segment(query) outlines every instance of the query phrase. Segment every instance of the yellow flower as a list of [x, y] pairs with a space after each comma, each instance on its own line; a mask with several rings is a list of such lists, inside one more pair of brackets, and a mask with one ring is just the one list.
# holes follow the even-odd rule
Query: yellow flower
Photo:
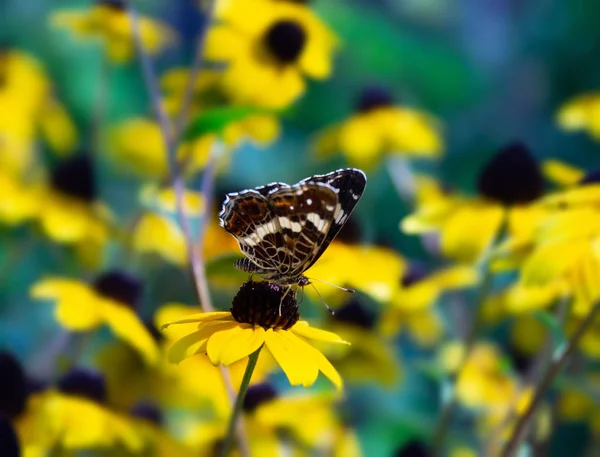
[[385, 307], [380, 319], [379, 327], [384, 335], [391, 335], [399, 333], [404, 326], [416, 338], [417, 342], [427, 346], [436, 342], [441, 333], [433, 306], [444, 292], [465, 288], [475, 285], [478, 280], [478, 275], [475, 269], [468, 267], [456, 266], [446, 268], [436, 272], [428, 272], [422, 265], [414, 264], [409, 267], [398, 281], [398, 286], [388, 306]]
[[[100, 0], [87, 11], [60, 11], [52, 14], [50, 21], [53, 26], [69, 30], [78, 39], [99, 39], [106, 48], [107, 55], [112, 62], [123, 63], [132, 60], [135, 54], [132, 25], [124, 2], [119, 0]], [[142, 44], [145, 50], [152, 54], [156, 54], [174, 42], [175, 35], [171, 28], [161, 22], [145, 17], [139, 17], [139, 26]]]
[[52, 84], [40, 63], [30, 55], [14, 50], [0, 52], [0, 65], [2, 69], [2, 80], [0, 86], [0, 104], [3, 108], [0, 112], [0, 164], [2, 171], [22, 175], [35, 165], [35, 143], [39, 132], [54, 152], [64, 155], [72, 151], [77, 140], [77, 134], [74, 126], [64, 107], [54, 98]]
[[406, 217], [401, 223], [401, 229], [408, 234], [439, 233], [439, 248], [442, 253], [452, 259], [469, 263], [477, 261], [488, 248], [499, 234], [502, 227], [506, 224], [506, 231], [517, 239], [527, 239], [531, 237], [537, 223], [547, 212], [542, 208], [532, 203], [542, 195], [544, 183], [539, 166], [523, 144], [513, 143], [500, 150], [487, 164], [479, 175], [478, 182], [478, 197], [449, 196], [425, 204], [414, 213]]
[[101, 378], [97, 375], [83, 370], [73, 370], [59, 381], [58, 389], [52, 389], [33, 395], [29, 400], [26, 410], [16, 423], [16, 428], [21, 439], [29, 448], [47, 450], [59, 447], [68, 450], [103, 448], [112, 448], [117, 445], [122, 445], [130, 452], [140, 452], [144, 444], [141, 436], [130, 421], [123, 415], [113, 412], [102, 404], [105, 399], [105, 393]]
[[328, 329], [345, 340], [350, 342], [352, 346], [340, 345], [333, 346], [329, 349], [323, 348], [323, 351], [334, 364], [344, 378], [356, 383], [375, 381], [387, 387], [395, 386], [400, 377], [401, 371], [398, 359], [390, 344], [374, 331], [375, 323], [375, 316], [359, 299], [353, 298], [336, 310]]
[[55, 316], [58, 322], [67, 329], [78, 332], [94, 330], [102, 325], [107, 325], [116, 336], [137, 349], [148, 364], [156, 364], [158, 357], [158, 350], [152, 337], [132, 308], [136, 306], [141, 296], [141, 290], [142, 284], [134, 277], [119, 271], [111, 271], [103, 274], [97, 278], [93, 285], [70, 279], [58, 278], [45, 279], [37, 283], [32, 287], [31, 294], [34, 298], [56, 300]]
[[44, 204], [40, 205], [38, 213], [39, 221], [46, 235], [56, 242], [67, 244], [81, 244], [102, 247], [109, 237], [108, 223], [110, 219], [109, 210], [100, 202], [96, 200], [96, 184], [91, 161], [88, 157], [80, 156], [65, 160], [53, 170], [49, 185], [44, 193]]
[[[339, 242], [334, 242], [328, 248], [318, 262], [306, 272], [307, 277], [314, 279], [317, 284], [319, 280], [326, 281], [335, 285], [344, 286], [359, 290], [379, 301], [386, 302], [390, 300], [397, 288], [398, 282], [406, 267], [406, 262], [398, 253], [391, 249], [379, 246], [368, 246], [350, 245]], [[322, 286], [318, 289], [328, 303], [333, 298], [341, 296], [338, 290], [328, 286]], [[311, 293], [309, 288], [307, 292]]]
[[16, 226], [34, 218], [39, 210], [41, 202], [39, 193], [39, 189], [34, 186], [26, 184], [19, 179], [8, 174], [0, 171], [0, 222], [9, 226]]
[[555, 184], [561, 187], [565, 187], [575, 185], [585, 177], [585, 172], [578, 168], [558, 160], [551, 159], [543, 162], [542, 165], [542, 169], [545, 177]]
[[546, 198], [542, 202], [550, 213], [538, 223], [534, 235], [526, 242], [520, 243], [510, 239], [498, 249], [498, 255], [516, 258], [515, 265], [520, 268], [519, 280], [510, 291], [507, 305], [511, 311], [521, 312], [548, 306], [560, 300], [571, 297], [573, 301], [572, 311], [579, 316], [585, 315], [593, 303], [600, 298], [600, 257], [598, 253], [598, 245], [600, 238], [600, 187], [596, 182], [594, 172], [582, 179], [580, 184]]
[[600, 138], [600, 93], [596, 92], [580, 95], [573, 98], [564, 104], [559, 110], [557, 114], [557, 122], [561, 128], [567, 131], [576, 131], [585, 130], [593, 138], [597, 140]]
[[413, 109], [395, 105], [390, 94], [378, 87], [366, 87], [360, 95], [355, 113], [343, 122], [327, 129], [317, 139], [317, 152], [327, 157], [338, 151], [342, 152], [351, 165], [368, 169], [381, 162], [383, 157], [389, 155], [398, 155], [412, 157], [424, 157], [433, 158], [442, 155], [443, 143], [437, 123], [428, 115]]
[[299, 317], [296, 300], [291, 293], [283, 295], [286, 289], [273, 283], [249, 281], [242, 286], [233, 301], [232, 312], [216, 312], [196, 314], [164, 325], [198, 323], [197, 330], [178, 340], [169, 350], [169, 359], [173, 362], [179, 362], [192, 355], [206, 353], [213, 364], [231, 365], [253, 353], [264, 345], [266, 350], [270, 353], [283, 370], [292, 385], [311, 386], [316, 380], [320, 370], [339, 390], [342, 386], [342, 379], [332, 365], [319, 351], [308, 344], [305, 338], [334, 343], [348, 344], [338, 336], [332, 333], [310, 327], [306, 321], [298, 321]]
[[224, 91], [232, 103], [276, 109], [284, 108], [300, 97], [305, 90], [304, 76], [320, 79], [328, 77], [331, 72], [332, 55], [337, 44], [337, 38], [306, 6], [292, 2], [283, 2], [268, 0], [234, 0], [220, 3], [217, 13], [217, 23], [208, 32], [205, 51], [208, 60], [226, 64], [221, 82]]

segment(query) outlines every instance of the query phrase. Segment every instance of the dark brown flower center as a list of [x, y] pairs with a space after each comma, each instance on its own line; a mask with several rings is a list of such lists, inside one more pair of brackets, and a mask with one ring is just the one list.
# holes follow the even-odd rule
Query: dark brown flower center
[[257, 407], [274, 399], [278, 396], [275, 388], [271, 384], [265, 383], [250, 386], [243, 401], [243, 410], [248, 413], [253, 412]]
[[6, 457], [17, 457], [22, 455], [19, 440], [11, 420], [7, 417], [0, 413], [0, 448], [2, 451], [2, 455]]
[[10, 418], [15, 418], [24, 410], [27, 396], [27, 387], [25, 374], [20, 364], [17, 359], [7, 352], [0, 352], [0, 415], [3, 414]]
[[386, 89], [377, 85], [368, 85], [363, 88], [358, 97], [356, 104], [356, 112], [368, 112], [378, 108], [394, 105], [394, 100], [390, 92]]
[[531, 203], [542, 195], [544, 190], [544, 181], [539, 165], [524, 143], [517, 142], [508, 145], [495, 154], [483, 169], [479, 176], [478, 185], [478, 190], [481, 195], [508, 205]]
[[579, 185], [583, 186], [587, 185], [591, 185], [600, 184], [600, 169], [596, 169], [589, 172], [579, 181]]
[[414, 284], [426, 278], [431, 272], [426, 266], [421, 263], [415, 262], [411, 263], [401, 279], [401, 283], [402, 287], [409, 287]]
[[145, 401], [139, 401], [131, 410], [131, 415], [139, 418], [144, 419], [160, 427], [163, 423], [163, 416], [162, 412], [157, 404], [151, 402]]
[[106, 403], [107, 395], [106, 387], [103, 375], [96, 371], [85, 369], [75, 368], [60, 379], [58, 383], [58, 390], [69, 395], [79, 396], [90, 399], [99, 403]]
[[235, 320], [241, 323], [248, 323], [254, 325], [259, 325], [266, 329], [271, 328], [287, 329], [293, 326], [299, 319], [298, 304], [295, 297], [295, 292], [286, 286], [282, 286], [266, 281], [248, 281], [242, 285], [232, 302], [231, 313]]
[[120, 0], [99, 0], [95, 3], [99, 6], [103, 6], [117, 11], [125, 11], [126, 9], [126, 5], [124, 1]]
[[307, 38], [306, 32], [299, 23], [292, 20], [281, 20], [272, 25], [267, 31], [264, 37], [264, 42], [271, 55], [281, 64], [289, 64], [295, 62], [304, 48]]
[[366, 329], [373, 329], [376, 321], [376, 317], [372, 310], [369, 309], [355, 297], [354, 297], [340, 308], [336, 310], [333, 317], [335, 321], [353, 325]]
[[100, 295], [127, 305], [132, 308], [136, 308], [142, 293], [143, 286], [141, 281], [133, 275], [122, 271], [115, 270], [104, 273], [95, 280], [93, 286], [97, 293]]
[[419, 440], [411, 440], [406, 443], [397, 449], [393, 456], [397, 457], [429, 457], [432, 455], [426, 444]]
[[51, 180], [52, 187], [56, 190], [70, 196], [87, 202], [91, 202], [95, 200], [97, 195], [95, 178], [92, 161], [86, 156], [78, 156], [64, 161], [57, 166], [52, 173]]

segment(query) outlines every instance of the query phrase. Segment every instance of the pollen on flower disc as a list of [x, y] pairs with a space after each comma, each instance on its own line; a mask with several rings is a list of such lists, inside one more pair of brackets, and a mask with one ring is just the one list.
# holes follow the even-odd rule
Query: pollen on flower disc
[[265, 328], [278, 328], [287, 329], [293, 326], [299, 319], [298, 304], [295, 297], [295, 292], [286, 286], [282, 286], [266, 281], [248, 281], [242, 285], [232, 301], [231, 313], [235, 320], [241, 323], [247, 323], [261, 326]]
[[280, 63], [287, 64], [295, 62], [300, 55], [304, 47], [307, 38], [306, 33], [300, 24], [292, 20], [281, 20], [272, 25], [267, 31], [265, 35], [264, 40], [267, 48], [271, 53]]
[[539, 165], [524, 143], [516, 142], [508, 145], [497, 152], [485, 166], [479, 176], [478, 183], [478, 190], [481, 195], [508, 205], [530, 203], [542, 195], [544, 190], [544, 179]]
[[66, 394], [84, 397], [100, 403], [106, 402], [107, 394], [105, 382], [103, 375], [99, 372], [87, 369], [75, 368], [60, 379], [57, 386], [60, 391]]
[[276, 389], [270, 383], [260, 383], [262, 384], [251, 385], [248, 390], [244, 399], [243, 406], [243, 411], [250, 413], [254, 411], [257, 407], [274, 399], [278, 396]]
[[61, 162], [53, 171], [51, 178], [52, 187], [56, 190], [75, 198], [89, 202], [95, 201], [97, 195], [95, 178], [92, 160], [86, 156], [77, 156]]
[[133, 308], [135, 308], [141, 297], [143, 286], [141, 281], [136, 277], [123, 271], [116, 270], [112, 270], [101, 275], [96, 279], [93, 285], [94, 289], [101, 295], [127, 305]]
[[0, 352], [0, 412], [10, 418], [15, 418], [24, 410], [27, 397], [27, 386], [25, 374], [18, 360], [10, 354], [6, 352]]
[[367, 112], [379, 108], [392, 105], [394, 103], [394, 99], [389, 91], [383, 87], [378, 85], [368, 85], [364, 87], [360, 93], [356, 103], [356, 111], [361, 112]]

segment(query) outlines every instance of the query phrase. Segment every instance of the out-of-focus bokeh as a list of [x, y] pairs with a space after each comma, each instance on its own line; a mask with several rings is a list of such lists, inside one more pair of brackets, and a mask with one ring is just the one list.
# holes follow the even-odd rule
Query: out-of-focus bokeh
[[[344, 381], [344, 390], [335, 390], [326, 368], [316, 382], [297, 382], [273, 349], [262, 350], [247, 399], [246, 432], [252, 455], [292, 455], [453, 456], [502, 455], [520, 423], [519, 456], [595, 456], [600, 445], [598, 389], [599, 325], [594, 314], [600, 295], [600, 199], [597, 185], [600, 121], [600, 3], [592, 1], [510, 0], [283, 0], [6, 1], [0, 24], [0, 450], [16, 437], [23, 455], [218, 455], [231, 409], [220, 373], [202, 348], [187, 345], [178, 359], [172, 345], [197, 328], [188, 324], [161, 329], [164, 324], [201, 311], [188, 249], [200, 255], [214, 309], [226, 312], [247, 275], [232, 266], [242, 255], [234, 238], [219, 226], [217, 215], [226, 194], [274, 182], [289, 183], [349, 166], [365, 170], [368, 185], [352, 217], [308, 273], [320, 296], [309, 286], [299, 292], [301, 318], [352, 343], [340, 346], [299, 333], [327, 358]], [[247, 360], [246, 354], [230, 366], [234, 390], [239, 387]], [[570, 342], [569, 362], [552, 374], [553, 365]], [[344, 293], [327, 283], [356, 289], [356, 295]], [[183, 195], [173, 189], [173, 179], [186, 187]], [[157, 104], [167, 117], [165, 126], [157, 116]], [[332, 317], [321, 300], [336, 310]]]

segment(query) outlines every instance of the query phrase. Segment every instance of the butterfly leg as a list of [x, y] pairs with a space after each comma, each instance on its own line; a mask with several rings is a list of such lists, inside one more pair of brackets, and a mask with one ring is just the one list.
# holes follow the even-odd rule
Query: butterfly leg
[[288, 287], [282, 296], [280, 300], [279, 311], [279, 316], [283, 315], [282, 314], [282, 305], [285, 298], [290, 291], [291, 291], [292, 287], [291, 285], [288, 285]]

